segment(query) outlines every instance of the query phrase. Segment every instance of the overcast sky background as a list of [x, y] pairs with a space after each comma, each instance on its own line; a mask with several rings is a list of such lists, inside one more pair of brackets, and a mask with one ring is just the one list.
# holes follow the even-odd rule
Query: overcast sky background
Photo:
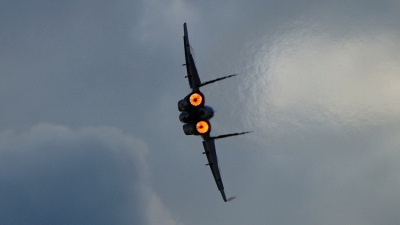
[[[317, 1], [186, 1], [182, 0], [112, 1], [34, 1], [2, 0], [0, 7], [0, 224], [196, 224], [316, 224], [400, 224], [400, 64], [400, 2], [396, 0], [370, 1], [336, 1], [332, 3]], [[217, 141], [217, 153], [227, 196], [237, 196], [233, 201], [224, 204], [209, 170], [199, 137], [185, 137], [178, 117], [177, 102], [190, 92], [185, 76], [182, 26], [185, 21], [188, 25], [190, 42], [194, 49], [197, 68], [203, 82], [233, 73], [241, 75], [202, 88], [207, 104], [214, 107], [216, 114], [212, 120], [213, 135], [250, 130], [252, 134]]]

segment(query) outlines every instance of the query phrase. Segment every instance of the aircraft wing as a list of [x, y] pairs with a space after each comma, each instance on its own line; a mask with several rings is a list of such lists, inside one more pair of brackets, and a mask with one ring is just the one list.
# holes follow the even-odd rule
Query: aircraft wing
[[225, 202], [227, 201], [224, 190], [224, 188], [221, 177], [218, 165], [218, 162], [216, 152], [214, 139], [209, 139], [202, 142], [205, 150], [206, 157], [207, 155], [208, 165], [209, 165], [219, 191], [221, 192], [222, 197]]
[[184, 23], [184, 44], [185, 56], [187, 73], [187, 77], [189, 82], [189, 86], [194, 90], [192, 91], [197, 91], [201, 83], [196, 67], [194, 61], [190, 48], [186, 23]]

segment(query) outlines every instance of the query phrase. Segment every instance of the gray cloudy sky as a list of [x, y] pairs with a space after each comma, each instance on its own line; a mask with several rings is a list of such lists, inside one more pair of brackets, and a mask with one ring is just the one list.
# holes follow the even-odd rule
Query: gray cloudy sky
[[[400, 188], [400, 2], [396, 0], [370, 1], [336, 1], [332, 3], [317, 1], [186, 1], [182, 0], [112, 1], [32, 1], [5, 0], [0, 3], [0, 224], [213, 224], [372, 224], [400, 224]], [[203, 81], [234, 73], [240, 76], [202, 88], [208, 104], [214, 107], [216, 114], [212, 121], [214, 135], [235, 131], [254, 130], [252, 134], [235, 138], [218, 140], [217, 148], [226, 194], [238, 198], [228, 203], [223, 202], [208, 168], [199, 137], [185, 137], [178, 119], [177, 102], [190, 92], [185, 76], [182, 25], [188, 23], [190, 41], [194, 49], [198, 71]]]

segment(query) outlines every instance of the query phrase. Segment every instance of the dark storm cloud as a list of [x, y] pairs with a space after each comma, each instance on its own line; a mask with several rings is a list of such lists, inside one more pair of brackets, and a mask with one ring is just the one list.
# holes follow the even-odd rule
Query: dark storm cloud
[[[398, 224], [399, 218], [393, 209], [398, 208], [398, 172], [399, 103], [399, 21], [399, 1], [337, 1], [330, 3], [314, 1], [208, 1], [160, 0], [128, 1], [37, 1], [30, 3], [23, 1], [3, 1], [0, 10], [0, 79], [0, 127], [25, 132], [40, 121], [76, 127], [108, 125], [130, 133], [144, 141], [148, 147], [147, 167], [150, 197], [139, 200], [147, 204], [150, 224], [356, 224]], [[189, 92], [185, 71], [182, 37], [182, 22], [188, 23], [190, 41], [195, 51], [195, 59], [202, 82], [233, 73], [241, 75], [202, 88], [208, 104], [217, 110], [212, 122], [214, 135], [235, 131], [254, 130], [252, 134], [237, 138], [218, 140], [217, 144], [220, 165], [227, 195], [237, 195], [236, 199], [228, 204], [222, 202], [206, 163], [199, 137], [184, 137], [175, 104]], [[77, 148], [100, 148], [105, 156], [107, 147], [97, 145], [108, 138], [88, 143], [83, 140], [81, 131], [71, 131], [59, 135], [65, 146], [73, 145], [62, 138], [75, 134], [79, 140], [72, 138]], [[125, 170], [132, 169], [132, 178], [136, 179], [139, 172], [128, 166], [121, 168], [101, 156], [96, 156], [123, 175]], [[35, 183], [28, 176], [16, 180], [20, 189]], [[42, 175], [37, 175], [38, 168], [31, 173], [50, 186], [61, 188]], [[54, 140], [40, 142], [47, 150], [52, 146], [62, 149]], [[115, 190], [107, 182], [97, 190]], [[8, 200], [18, 213], [20, 203]], [[64, 164], [56, 153], [50, 155]], [[133, 191], [133, 198], [142, 192]]]
[[[95, 1], [59, 3], [38, 2], [32, 3], [7, 1], [2, 4], [1, 25], [1, 74], [2, 80], [1, 87], [3, 110], [1, 127], [16, 126], [26, 124], [32, 125], [42, 121], [63, 123], [62, 118], [68, 118], [80, 125], [86, 122], [93, 124], [95, 119], [104, 124], [111, 124], [106, 117], [99, 115], [98, 112], [112, 111], [125, 105], [140, 104], [141, 100], [132, 96], [139, 95], [143, 80], [138, 74], [139, 65], [143, 64], [133, 45], [136, 36], [131, 33], [140, 4], [133, 2], [100, 3]], [[127, 109], [126, 114], [130, 113], [133, 109]], [[118, 119], [117, 112], [113, 112], [114, 116]], [[70, 108], [75, 112], [71, 114]]]
[[147, 224], [147, 202], [143, 184], [143, 177], [145, 173], [143, 155], [146, 150], [144, 145], [136, 140], [124, 135], [118, 130], [111, 128], [88, 128], [77, 131], [72, 131], [65, 127], [45, 124], [35, 126], [28, 133], [18, 134], [4, 131], [1, 135], [0, 162], [0, 224], [7, 224]]

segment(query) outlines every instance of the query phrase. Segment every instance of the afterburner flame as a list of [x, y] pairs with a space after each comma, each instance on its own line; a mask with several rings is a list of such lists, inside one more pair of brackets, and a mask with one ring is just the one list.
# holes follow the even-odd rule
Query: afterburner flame
[[197, 132], [201, 134], [204, 134], [208, 132], [210, 128], [209, 124], [205, 121], [199, 121], [198, 123], [197, 121], [196, 128]]
[[203, 101], [203, 97], [198, 93], [194, 93], [190, 95], [189, 100], [191, 105], [194, 106], [199, 106]]

